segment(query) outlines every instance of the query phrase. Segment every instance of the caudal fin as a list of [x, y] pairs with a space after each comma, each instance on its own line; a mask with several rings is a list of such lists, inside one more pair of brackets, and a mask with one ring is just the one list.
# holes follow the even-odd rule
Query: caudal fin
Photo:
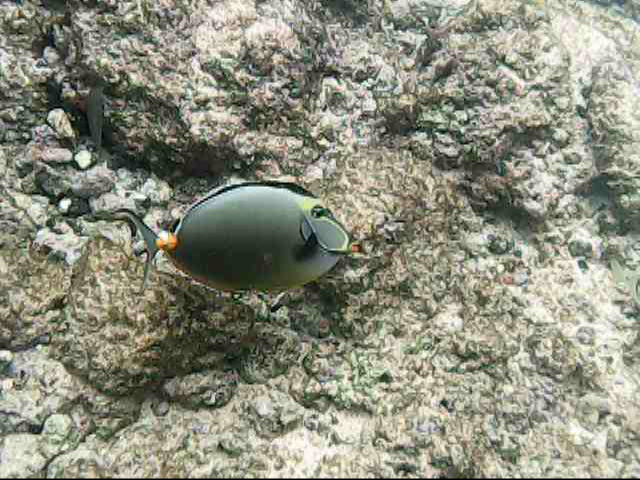
[[120, 209], [109, 215], [115, 220], [119, 220], [126, 221], [129, 225], [135, 227], [131, 230], [140, 232], [144, 240], [146, 249], [147, 256], [144, 273], [144, 278], [141, 293], [143, 292], [147, 284], [151, 265], [159, 250], [157, 243], [157, 236], [143, 221], [137, 214], [130, 210], [126, 209]]

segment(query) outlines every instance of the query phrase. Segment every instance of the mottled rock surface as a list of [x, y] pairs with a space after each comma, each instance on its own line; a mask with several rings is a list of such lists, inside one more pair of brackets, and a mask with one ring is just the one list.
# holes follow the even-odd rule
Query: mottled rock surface
[[[596, 1], [270, 0], [41, 2], [0, 0], [0, 353], [0, 477], [171, 476], [452, 476], [640, 476], [639, 307], [632, 299], [633, 273], [619, 284], [610, 273], [610, 259], [639, 272], [640, 138], [640, 3]], [[228, 181], [291, 179], [321, 196], [364, 247], [364, 253], [343, 259], [326, 277], [288, 294], [275, 314], [257, 294], [222, 295], [183, 277], [160, 255], [145, 292], [141, 292], [144, 256], [126, 224], [105, 222], [103, 213], [124, 207], [138, 212], [153, 229], [167, 228], [200, 195]], [[99, 85], [104, 119], [87, 103]], [[102, 136], [90, 131], [89, 124], [101, 126]]]

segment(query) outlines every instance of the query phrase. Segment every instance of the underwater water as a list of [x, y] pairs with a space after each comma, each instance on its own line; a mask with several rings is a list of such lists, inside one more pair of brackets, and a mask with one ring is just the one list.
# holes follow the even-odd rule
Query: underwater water
[[0, 401], [0, 476], [279, 477], [639, 477], [640, 209], [640, 1], [523, 0], [282, 0], [37, 2], [0, 0]]

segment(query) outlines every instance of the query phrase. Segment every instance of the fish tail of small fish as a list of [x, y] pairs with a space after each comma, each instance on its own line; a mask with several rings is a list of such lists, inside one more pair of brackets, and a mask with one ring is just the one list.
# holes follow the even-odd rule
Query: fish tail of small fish
[[148, 280], [150, 274], [151, 266], [155, 257], [160, 249], [157, 245], [157, 235], [144, 222], [139, 216], [132, 211], [127, 209], [121, 209], [112, 213], [111, 215], [114, 219], [119, 220], [127, 221], [130, 226], [133, 225], [137, 231], [141, 234], [145, 243], [146, 251], [147, 255], [144, 273], [144, 278], [141, 293], [145, 290]]

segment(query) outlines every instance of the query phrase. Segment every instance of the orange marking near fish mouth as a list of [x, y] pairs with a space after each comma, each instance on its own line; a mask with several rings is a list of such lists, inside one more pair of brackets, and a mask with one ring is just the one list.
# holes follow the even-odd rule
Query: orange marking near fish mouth
[[156, 241], [156, 246], [160, 249], [164, 251], [170, 251], [175, 250], [178, 244], [177, 237], [172, 233], [162, 232], [158, 237]]
[[361, 243], [357, 242], [352, 242], [349, 248], [352, 254], [353, 253], [364, 253], [364, 249]]

